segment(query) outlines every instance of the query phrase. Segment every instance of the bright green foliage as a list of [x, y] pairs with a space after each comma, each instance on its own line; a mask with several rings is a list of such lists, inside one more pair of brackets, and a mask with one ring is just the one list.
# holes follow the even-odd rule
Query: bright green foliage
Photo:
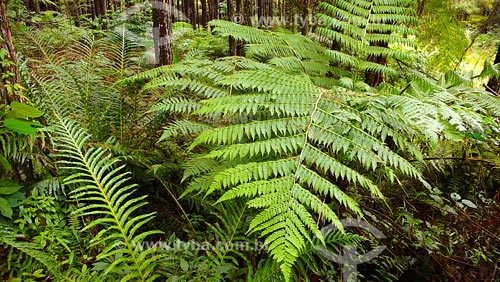
[[29, 119], [41, 117], [44, 113], [30, 105], [20, 103], [13, 101], [5, 111], [6, 112], [1, 112], [1, 117], [5, 117], [5, 120], [3, 122], [3, 126], [12, 131], [24, 135], [34, 135], [37, 131], [36, 126], [42, 126], [40, 123]]
[[[61, 280], [61, 274], [58, 268], [58, 262], [55, 257], [48, 254], [42, 250], [42, 246], [36, 243], [26, 242], [21, 241], [16, 238], [16, 232], [2, 225], [0, 228], [0, 243], [1, 243], [18, 250], [27, 257], [32, 258], [40, 263], [57, 279]], [[41, 277], [44, 277], [43, 273]]]
[[[7, 105], [2, 105], [2, 110], [0, 110], [0, 120], [2, 123], [0, 126], [0, 173], [2, 177], [16, 175], [16, 181], [23, 181], [20, 176], [31, 177], [42, 175], [46, 168], [46, 158], [40, 153], [41, 149], [32, 141], [42, 137], [41, 147], [45, 147], [45, 140], [42, 139], [45, 135], [45, 129], [42, 128], [42, 124], [36, 119], [42, 116], [43, 112], [30, 105], [14, 101]], [[28, 169], [19, 168], [26, 165], [31, 168]]]
[[60, 49], [41, 32], [30, 31], [26, 33], [25, 39], [32, 48], [29, 49], [29, 60], [38, 63], [43, 61], [36, 73], [32, 73], [30, 77], [34, 82], [34, 87], [30, 88], [31, 95], [40, 103], [46, 112], [54, 112], [61, 116], [69, 117], [75, 120], [79, 120], [83, 126], [93, 133], [94, 137], [100, 140], [108, 138], [113, 133], [122, 140], [123, 134], [131, 129], [131, 124], [126, 122], [134, 117], [135, 112], [125, 112], [131, 103], [137, 108], [138, 101], [134, 101], [135, 97], [124, 95], [124, 91], [112, 85], [116, 81], [134, 74], [138, 67], [136, 61], [141, 49], [137, 44], [127, 38], [127, 33], [112, 33], [105, 37], [99, 39], [87, 34], [77, 36], [65, 47], [70, 50]]
[[[470, 138], [469, 132], [481, 130], [485, 115], [500, 113], [498, 100], [486, 92], [472, 89], [470, 79], [449, 71], [439, 82], [433, 82], [416, 73], [407, 74], [412, 80], [403, 91], [385, 84], [381, 86], [382, 92], [357, 92], [338, 87], [329, 90], [316, 86], [307, 74], [288, 73], [275, 67], [239, 57], [233, 57], [212, 61], [190, 61], [141, 74], [140, 79], [151, 79], [147, 86], [163, 87], [167, 96], [165, 102], [153, 107], [153, 112], [184, 114], [191, 114], [191, 118], [173, 122], [164, 133], [163, 139], [193, 134], [197, 136], [190, 148], [201, 155], [186, 163], [184, 179], [192, 179], [186, 193], [198, 191], [220, 195], [219, 202], [243, 198], [248, 199], [247, 206], [259, 211], [250, 223], [249, 232], [264, 237], [272, 257], [278, 262], [285, 277], [290, 278], [294, 264], [312, 243], [312, 234], [320, 238], [319, 223], [325, 221], [340, 225], [334, 211], [340, 204], [359, 216], [364, 212], [350, 195], [350, 190], [362, 188], [376, 198], [383, 198], [378, 182], [396, 183], [405, 176], [422, 180], [420, 173], [408, 160], [423, 161], [422, 151], [432, 152], [441, 138], [460, 143]], [[195, 86], [201, 83], [212, 91], [201, 91]]]
[[77, 214], [85, 216], [100, 215], [83, 228], [80, 232], [85, 232], [96, 227], [102, 228], [92, 241], [92, 245], [98, 245], [103, 244], [105, 247], [96, 258], [103, 262], [109, 262], [103, 275], [114, 273], [123, 273], [120, 281], [153, 281], [158, 275], [154, 274], [155, 262], [162, 257], [155, 248], [141, 250], [138, 246], [147, 236], [162, 232], [154, 230], [139, 233], [139, 229], [153, 219], [153, 213], [136, 215], [137, 210], [147, 204], [143, 199], [147, 196], [133, 197], [136, 185], [128, 184], [129, 178], [123, 170], [123, 166], [117, 166], [119, 160], [110, 156], [106, 149], [93, 147], [85, 148], [91, 136], [73, 121], [61, 119], [56, 128], [57, 135], [56, 140], [58, 155], [61, 159], [59, 168], [73, 172], [64, 181], [65, 185], [75, 185], [77, 189], [71, 190], [72, 198], [86, 204], [76, 211]]
[[[280, 264], [285, 277], [290, 277], [292, 265], [311, 239], [310, 232], [321, 238], [317, 222], [322, 219], [331, 222], [341, 229], [342, 225], [331, 208], [330, 201], [334, 200], [359, 215], [363, 214], [358, 205], [337, 183], [343, 180], [366, 189], [375, 197], [382, 197], [378, 187], [362, 171], [379, 171], [393, 181], [396, 170], [412, 177], [419, 177], [418, 171], [402, 157], [390, 149], [383, 141], [388, 135], [409, 146], [404, 140], [398, 140], [399, 135], [381, 120], [364, 115], [344, 102], [335, 92], [316, 87], [306, 77], [289, 75], [276, 71], [256, 70], [252, 71], [242, 71], [220, 81], [220, 83], [251, 94], [236, 95], [204, 101], [198, 114], [219, 114], [226, 119], [237, 114], [251, 117], [260, 114], [265, 118], [251, 118], [246, 121], [203, 132], [190, 147], [194, 148], [199, 144], [217, 145], [203, 158], [213, 158], [223, 162], [239, 162], [236, 166], [214, 173], [208, 192], [228, 190], [218, 201], [225, 201], [240, 197], [249, 197], [248, 206], [262, 210], [251, 222], [249, 232], [258, 232], [265, 237], [271, 254]], [[360, 163], [358, 170], [345, 165], [352, 162]]]
[[[477, 76], [449, 71], [431, 79], [410, 68], [414, 56], [404, 51], [414, 47], [415, 0], [325, 0], [320, 4], [319, 27], [310, 38], [283, 30], [267, 31], [217, 20], [210, 22], [210, 30], [177, 29], [174, 36], [177, 64], [155, 68], [136, 75], [142, 50], [124, 31], [107, 35], [78, 28], [61, 30], [51, 15], [41, 22], [44, 26], [15, 37], [33, 70], [22, 73], [27, 85], [26, 97], [44, 111], [47, 128], [36, 128], [37, 137], [19, 135], [36, 129], [35, 123], [21, 129], [18, 123], [4, 123], [0, 135], [1, 163], [7, 176], [13, 175], [21, 181], [0, 183], [0, 211], [12, 217], [9, 230], [0, 229], [1, 254], [8, 254], [0, 264], [2, 278], [20, 277], [74, 281], [292, 281], [339, 280], [338, 266], [316, 252], [319, 245], [339, 254], [344, 246], [357, 246], [362, 253], [382, 243], [367, 234], [341, 227], [341, 217], [364, 217], [391, 238], [384, 242], [394, 253], [381, 255], [370, 262], [369, 273], [358, 273], [360, 280], [397, 281], [407, 270], [427, 259], [457, 257], [472, 235], [485, 245], [471, 248], [458, 264], [469, 264], [483, 261], [492, 266], [498, 259], [498, 248], [489, 247], [498, 232], [490, 215], [496, 214], [490, 200], [473, 197], [483, 184], [493, 191], [499, 182], [498, 132], [499, 98], [473, 87], [475, 78], [499, 77], [498, 65], [486, 64], [483, 72]], [[30, 122], [43, 112], [14, 102], [9, 110], [13, 120]], [[224, 57], [228, 36], [244, 44], [246, 57]], [[31, 152], [48, 168], [43, 173], [24, 173], [38, 163], [26, 162]], [[13, 198], [23, 202], [22, 192], [28, 195], [23, 207], [9, 210]], [[321, 227], [333, 223], [338, 230], [323, 235]], [[241, 243], [253, 246], [267, 249], [238, 249]], [[447, 199], [452, 191], [463, 200]], [[109, 27], [118, 26], [108, 14]], [[166, 240], [156, 228], [169, 233]], [[154, 210], [162, 213], [153, 222]], [[161, 124], [167, 125], [162, 133], [157, 131]], [[155, 198], [146, 204], [146, 194]], [[376, 77], [376, 85], [367, 77]]]
[[[346, 180], [351, 185], [365, 189], [375, 197], [384, 198], [374, 181], [369, 175], [369, 171], [383, 174], [392, 182], [399, 173], [420, 179], [420, 173], [397, 152], [384, 144], [387, 138], [393, 139], [398, 149], [420, 159], [420, 152], [397, 131], [381, 117], [363, 112], [354, 107], [357, 94], [320, 88], [304, 75], [289, 74], [252, 61], [237, 57], [221, 59], [212, 63], [191, 61], [169, 67], [167, 74], [151, 81], [148, 85], [165, 85], [168, 93], [176, 89], [186, 89], [194, 79], [203, 81], [218, 93], [225, 90], [227, 95], [213, 98], [195, 89], [189, 92], [195, 94], [196, 100], [203, 99], [196, 107], [184, 108], [181, 112], [192, 112], [201, 120], [223, 122], [223, 126], [203, 131], [192, 144], [191, 150], [203, 144], [212, 149], [188, 169], [186, 177], [195, 177], [188, 190], [199, 190], [211, 193], [221, 190], [227, 191], [218, 201], [225, 201], [240, 197], [250, 198], [247, 206], [261, 210], [251, 222], [249, 232], [255, 232], [265, 237], [271, 254], [279, 263], [286, 278], [290, 276], [292, 266], [311, 240], [311, 233], [322, 239], [317, 222], [325, 220], [343, 228], [331, 207], [340, 204], [357, 214], [363, 214], [357, 203], [339, 183]], [[176, 112], [176, 108], [167, 107], [163, 104], [155, 108]], [[152, 71], [142, 77], [154, 75]], [[173, 126], [180, 126], [178, 121]]]
[[12, 208], [20, 205], [26, 201], [25, 195], [18, 191], [23, 187], [17, 183], [13, 181], [4, 179], [0, 179], [0, 215], [8, 218], [12, 218], [13, 211]]
[[284, 32], [272, 31], [263, 30], [240, 25], [226, 21], [214, 20], [209, 23], [214, 27], [214, 32], [224, 36], [231, 36], [246, 43], [245, 46], [245, 52], [247, 57], [258, 61], [267, 63], [287, 72], [296, 73], [304, 73], [310, 76], [312, 80], [316, 83], [327, 87], [332, 85], [333, 81], [327, 78], [327, 74], [333, 74], [340, 76], [346, 71], [330, 66], [331, 57], [326, 53], [326, 49], [309, 38], [301, 35]]
[[417, 22], [416, 13], [414, 7], [416, 1], [408, 0], [374, 0], [368, 1], [331, 0], [321, 2], [318, 6], [321, 12], [316, 15], [320, 22], [326, 25], [317, 27], [315, 31], [325, 43], [333, 47], [327, 53], [331, 60], [345, 67], [350, 67], [363, 72], [370, 72], [383, 74], [387, 76], [398, 76], [398, 71], [373, 58], [392, 58], [397, 60], [406, 61], [410, 59], [407, 53], [392, 47], [396, 45], [415, 47], [413, 40], [407, 35], [415, 35], [416, 31], [412, 28]]
[[419, 48], [425, 52], [423, 56], [426, 61], [425, 67], [433, 71], [445, 72], [450, 69], [455, 67], [461, 58], [462, 54], [469, 44], [470, 40], [467, 35], [465, 27], [465, 23], [460, 21], [457, 14], [455, 14], [452, 7], [455, 5], [456, 1], [448, 0], [429, 0], [426, 4], [424, 13], [421, 20], [422, 24], [419, 25], [419, 34], [418, 38]]

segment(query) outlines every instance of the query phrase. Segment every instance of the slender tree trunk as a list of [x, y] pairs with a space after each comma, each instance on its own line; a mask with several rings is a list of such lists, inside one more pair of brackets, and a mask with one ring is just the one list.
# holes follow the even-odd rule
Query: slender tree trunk
[[176, 3], [176, 17], [177, 21], [185, 20], [182, 18], [181, 20], [181, 4], [180, 0], [177, 0]]
[[189, 11], [190, 17], [190, 21], [194, 29], [198, 28], [197, 27], [196, 24], [197, 18], [194, 0], [189, 0], [190, 4], [189, 6], [190, 8], [190, 13]]
[[425, 8], [426, 2], [426, 0], [420, 0], [418, 4], [417, 11], [418, 18], [421, 19], [422, 16]]
[[173, 14], [172, 5], [172, 0], [153, 1], [153, 34], [155, 50], [156, 60], [156, 64], [159, 66], [172, 64], [173, 60], [172, 45], [172, 12]]
[[72, 5], [72, 11], [75, 23], [75, 26], [78, 27], [80, 26], [80, 11], [79, 6], [80, 8], [80, 4], [79, 0], [75, 0], [74, 5], [73, 7]]
[[206, 0], [209, 2], [207, 3], [208, 9], [208, 17], [209, 21], [215, 19], [214, 16], [214, 1], [212, 0]]
[[33, 0], [33, 6], [35, 10], [36, 13], [40, 13], [41, 12], [40, 3], [39, 4], [38, 0]]
[[265, 19], [265, 1], [263, 0], [257, 0], [257, 27], [260, 28], [264, 26], [267, 22]]
[[218, 1], [216, 0], [210, 0], [210, 11], [211, 17], [210, 15], [210, 20], [217, 19], [219, 19], [219, 8]]
[[309, 17], [309, 1], [307, 0], [302, 0], [302, 19], [300, 19], [298, 24], [301, 25], [301, 34], [305, 36], [308, 34], [309, 27], [309, 23], [308, 19]]
[[[12, 40], [12, 35], [8, 20], [7, 13], [8, 0], [0, 0], [0, 49], [5, 49], [7, 52], [2, 61], [11, 61], [13, 64], [5, 64], [0, 65], [0, 71], [3, 77], [5, 74], [5, 77], [0, 80], [0, 94], [2, 99], [1, 103], [8, 104], [13, 101], [20, 99], [16, 98], [14, 86], [21, 81], [20, 75], [17, 66], [17, 58]], [[9, 73], [13, 75], [6, 75]]]
[[[494, 94], [499, 95], [500, 93], [500, 78], [498, 77], [492, 77], [488, 82], [487, 87], [487, 91], [488, 91]], [[500, 64], [500, 43], [498, 47], [498, 48], [494, 62], [494, 64]]]
[[208, 15], [207, 4], [207, 0], [201, 0], [202, 16], [202, 21], [201, 21], [203, 28], [205, 28], [206, 30], [208, 23]]
[[252, 26], [252, 21], [254, 16], [254, 12], [253, 10], [254, 4], [253, 0], [244, 0], [244, 24], [248, 26]]
[[194, 4], [195, 10], [194, 12], [195, 16], [195, 26], [196, 24], [195, 29], [197, 29], [199, 27], [200, 23], [199, 6], [199, 2], [198, 0], [194, 0]]
[[189, 24], [190, 17], [190, 13], [189, 15], [190, 11], [189, 4], [190, 4], [189, 0], [182, 0], [182, 11], [185, 17], [187, 17], [186, 20]]
[[[231, 56], [235, 56], [236, 54], [236, 39], [231, 36], [229, 36], [229, 55]], [[227, 0], [227, 12], [228, 20], [230, 21], [232, 20], [234, 15], [233, 4], [233, 0]]]
[[273, 2], [275, 1], [271, 0], [268, 0], [267, 7], [267, 16], [271, 18], [273, 17]]
[[[243, 42], [240, 40], [238, 40], [236, 44], [236, 55], [244, 57], [245, 56], [244, 49], [244, 42]], [[243, 9], [242, 11], [243, 5], [243, 4], [242, 0], [236, 0], [236, 14], [238, 14], [240, 18], [241, 18], [243, 14]]]

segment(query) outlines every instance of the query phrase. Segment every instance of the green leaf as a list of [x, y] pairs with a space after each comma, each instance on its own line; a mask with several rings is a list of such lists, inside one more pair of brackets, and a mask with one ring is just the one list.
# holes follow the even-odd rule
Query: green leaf
[[26, 198], [24, 194], [19, 192], [16, 192], [4, 198], [9, 202], [10, 207], [17, 207], [25, 203], [26, 202]]
[[31, 135], [36, 133], [36, 129], [32, 127], [31, 126], [32, 123], [26, 120], [22, 120], [18, 119], [8, 118], [9, 119], [5, 119], [4, 124], [6, 127], [18, 133], [27, 135]]
[[13, 211], [7, 200], [3, 198], [0, 198], [0, 213], [4, 216], [8, 218], [11, 218], [13, 213]]
[[7, 170], [11, 170], [12, 168], [12, 167], [8, 160], [2, 155], [0, 155], [0, 164], [3, 168]]
[[186, 272], [189, 270], [189, 264], [186, 260], [182, 259], [180, 261], [180, 266], [183, 271]]
[[10, 180], [4, 179], [0, 179], [0, 194], [4, 195], [8, 195], [12, 194], [16, 192], [20, 189], [22, 188], [22, 186], [16, 182]]
[[36, 118], [39, 117], [43, 115], [43, 112], [29, 105], [20, 103], [18, 102], [12, 102], [10, 105], [11, 109], [15, 110], [16, 111], [20, 114], [26, 117]]

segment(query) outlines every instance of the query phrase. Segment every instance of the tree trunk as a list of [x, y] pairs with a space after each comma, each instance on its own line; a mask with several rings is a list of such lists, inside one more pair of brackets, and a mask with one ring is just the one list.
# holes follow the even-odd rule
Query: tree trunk
[[207, 4], [207, 0], [201, 0], [202, 16], [202, 21], [201, 21], [203, 28], [205, 28], [206, 30], [208, 23], [208, 15]]
[[257, 27], [260, 28], [264, 26], [267, 22], [265, 19], [265, 1], [263, 0], [257, 0]]
[[[493, 77], [491, 78], [490, 78], [488, 83], [487, 86], [487, 91], [488, 91], [496, 95], [499, 95], [500, 93], [500, 78], [498, 77]], [[498, 47], [498, 48], [494, 62], [494, 64], [500, 64], [500, 43]]]
[[425, 8], [426, 2], [426, 0], [420, 0], [418, 4], [417, 11], [418, 18], [421, 19], [422, 16]]
[[153, 1], [153, 34], [155, 51], [156, 59], [156, 64], [159, 66], [172, 64], [173, 60], [172, 43], [172, 15], [173, 11], [172, 6], [172, 0]]
[[308, 34], [309, 26], [309, 1], [307, 0], [302, 0], [302, 19], [299, 20], [299, 24], [301, 25], [301, 34], [305, 36]]
[[181, 18], [181, 4], [180, 0], [177, 0], [176, 3], [176, 20], [179, 21], [183, 21], [184, 19], [185, 18]]
[[[240, 40], [238, 40], [236, 44], [236, 54], [243, 57], [245, 56], [244, 49], [244, 42], [243, 42]], [[242, 0], [236, 0], [236, 14], [240, 15], [239, 16], [239, 18], [241, 18], [243, 14], [243, 10], [242, 9], [243, 5]]]
[[194, 29], [198, 28], [197, 27], [196, 25], [197, 17], [196, 12], [195, 5], [194, 1], [196, 0], [189, 0], [190, 4], [189, 6], [190, 8], [189, 15], [190, 13], [189, 19], [190, 17], [190, 21]]
[[78, 27], [80, 26], [80, 12], [79, 10], [80, 4], [79, 0], [75, 0], [74, 5], [73, 7], [72, 5], [72, 11], [75, 23], [75, 26]]
[[[0, 0], [0, 31], [1, 35], [0, 42], [0, 49], [4, 49], [7, 51], [2, 61], [7, 62], [0, 65], [0, 71], [3, 77], [0, 81], [0, 92], [2, 103], [9, 104], [10, 102], [18, 100], [15, 94], [15, 85], [21, 81], [20, 75], [17, 66], [17, 58], [12, 40], [11, 32], [7, 15], [8, 0]], [[12, 75], [7, 75], [9, 73]]]
[[209, 19], [211, 20], [215, 19], [219, 19], [219, 10], [218, 1], [216, 0], [209, 0], [209, 10], [210, 14]]
[[186, 20], [189, 24], [190, 16], [190, 7], [189, 9], [190, 1], [188, 0], [182, 0], [182, 12], [186, 18]]
[[[235, 56], [236, 54], [236, 39], [231, 36], [229, 36], [229, 55], [231, 56]], [[233, 0], [227, 0], [227, 12], [228, 20], [230, 21], [232, 20], [234, 15], [233, 6]]]
[[254, 5], [253, 0], [244, 0], [244, 24], [248, 26], [252, 26], [252, 22], [254, 15], [253, 7]]
[[40, 5], [38, 1], [39, 0], [33, 0], [33, 6], [35, 10], [36, 13], [40, 13], [41, 12]]
[[268, 0], [267, 7], [267, 16], [271, 18], [272, 18], [274, 14], [273, 13], [273, 0]]

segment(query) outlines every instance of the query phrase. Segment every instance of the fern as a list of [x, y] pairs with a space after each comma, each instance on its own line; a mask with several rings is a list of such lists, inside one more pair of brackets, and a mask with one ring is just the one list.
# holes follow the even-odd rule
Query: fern
[[[376, 197], [383, 197], [376, 184], [360, 170], [350, 168], [347, 163], [355, 161], [366, 171], [378, 171], [387, 175], [387, 179], [394, 180], [397, 172], [420, 179], [420, 173], [407, 161], [384, 144], [383, 139], [390, 135], [400, 139], [398, 145], [405, 151], [412, 146], [400, 138], [396, 132], [382, 120], [363, 114], [340, 100], [336, 93], [319, 88], [304, 76], [264, 70], [243, 70], [222, 79], [218, 83], [249, 94], [236, 95], [205, 100], [195, 113], [202, 116], [217, 114], [223, 119], [234, 114], [266, 117], [243, 122], [203, 131], [192, 144], [191, 149], [203, 144], [217, 146], [203, 157], [223, 162], [235, 162], [233, 166], [208, 174], [207, 181], [211, 183], [206, 190], [209, 194], [221, 190], [227, 190], [218, 201], [222, 202], [239, 197], [251, 198], [247, 206], [263, 210], [250, 222], [249, 232], [258, 232], [266, 238], [270, 253], [279, 263], [284, 276], [289, 279], [293, 265], [311, 239], [310, 232], [322, 239], [317, 223], [318, 217], [334, 223], [341, 230], [340, 222], [330, 206], [330, 201], [335, 201], [359, 215], [363, 214], [355, 201], [336, 182], [345, 180], [353, 185], [363, 187]], [[418, 156], [418, 150], [413, 148], [413, 153]], [[373, 122], [362, 122], [365, 118]]]
[[[132, 197], [136, 185], [126, 183], [130, 181], [126, 173], [122, 172], [123, 166], [116, 166], [119, 160], [111, 157], [104, 148], [85, 148], [91, 136], [73, 121], [61, 119], [56, 126], [56, 143], [61, 169], [75, 171], [64, 180], [65, 185], [77, 185], [71, 193], [73, 198], [87, 203], [75, 212], [81, 215], [86, 216], [99, 214], [103, 216], [96, 218], [80, 231], [84, 232], [97, 226], [102, 228], [92, 241], [93, 246], [102, 244], [106, 246], [96, 258], [101, 261], [106, 260], [112, 261], [107, 267], [104, 275], [115, 272], [126, 271], [120, 281], [128, 281], [133, 280], [142, 281], [153, 281], [158, 275], [154, 274], [155, 262], [163, 256], [155, 254], [155, 249], [143, 250], [140, 254], [136, 248], [148, 235], [160, 233], [154, 230], [140, 233], [139, 229], [153, 219], [153, 213], [134, 216], [135, 212], [147, 203], [143, 201], [146, 196]], [[122, 241], [123, 246], [117, 245], [117, 240]]]
[[207, 252], [207, 256], [217, 267], [221, 267], [229, 265], [233, 268], [232, 274], [236, 276], [234, 272], [238, 272], [239, 260], [244, 261], [247, 266], [251, 268], [251, 263], [248, 257], [248, 252], [251, 250], [245, 250], [244, 247], [249, 246], [254, 246], [255, 242], [253, 242], [243, 234], [247, 224], [245, 220], [247, 213], [246, 203], [243, 201], [239, 202], [227, 202], [217, 206], [216, 213], [214, 213], [218, 220], [215, 224], [207, 223], [209, 227], [209, 232], [213, 233], [217, 243], [216, 245], [211, 245], [211, 250]]
[[[407, 74], [408, 86], [402, 90], [383, 83], [379, 93], [365, 83], [346, 77], [338, 81], [332, 79], [322, 80], [331, 68], [318, 66], [316, 59], [328, 54], [351, 60], [351, 67], [361, 66], [360, 70], [389, 74], [394, 71], [385, 65], [367, 60], [367, 56], [390, 57], [399, 60], [407, 59], [405, 55], [389, 48], [391, 44], [405, 44], [404, 34], [413, 33], [404, 24], [413, 24], [413, 9], [403, 1], [371, 1], [372, 13], [351, 17], [353, 25], [363, 21], [364, 37], [351, 37], [346, 40], [359, 56], [340, 50], [327, 51], [322, 48], [310, 47], [309, 53], [301, 49], [314, 43], [310, 39], [294, 35], [253, 29], [222, 21], [211, 22], [217, 33], [244, 41], [250, 58], [230, 57], [214, 60], [191, 60], [139, 74], [132, 80], [150, 80], [144, 90], [164, 90], [165, 103], [154, 106], [153, 111], [160, 113], [174, 113], [186, 118], [167, 127], [164, 138], [194, 134], [196, 138], [190, 147], [194, 158], [185, 165], [186, 170], [183, 179], [191, 181], [182, 196], [194, 192], [217, 196], [219, 203], [244, 198], [247, 202], [247, 207], [257, 211], [250, 223], [248, 233], [263, 237], [273, 258], [287, 281], [293, 278], [293, 266], [304, 269], [307, 265], [297, 262], [311, 244], [313, 235], [325, 242], [319, 229], [320, 223], [331, 222], [343, 230], [335, 211], [341, 207], [361, 216], [363, 212], [352, 195], [364, 189], [374, 198], [384, 199], [378, 183], [402, 184], [401, 178], [419, 179], [425, 187], [431, 188], [422, 178], [420, 171], [425, 152], [431, 152], [437, 141], [454, 131], [465, 133], [483, 127], [483, 113], [494, 113], [498, 111], [498, 100], [484, 92], [469, 89], [471, 76], [449, 73], [437, 81], [423, 77], [414, 71]], [[344, 2], [338, 9], [353, 13]], [[375, 22], [367, 22], [368, 15], [374, 15]], [[380, 41], [389, 46], [374, 46]], [[402, 24], [393, 28], [388, 22]], [[273, 269], [272, 262], [265, 266]], [[413, 160], [418, 168], [407, 160]]]
[[305, 73], [313, 77], [325, 77], [327, 73], [337, 73], [336, 69], [329, 66], [330, 59], [326, 53], [324, 48], [316, 43], [310, 38], [300, 35], [281, 32], [274, 32], [243, 26], [230, 22], [217, 20], [213, 20], [209, 24], [215, 27], [213, 31], [223, 36], [229, 36], [245, 42], [245, 53], [250, 58], [273, 65], [282, 70], [294, 73]]
[[314, 30], [320, 37], [320, 41], [328, 43], [333, 49], [327, 52], [333, 62], [346, 67], [352, 67], [362, 72], [382, 74], [391, 77], [397, 76], [398, 72], [392, 68], [385, 65], [385, 59], [390, 58], [402, 61], [409, 61], [409, 56], [404, 52], [390, 47], [394, 44], [405, 46], [415, 47], [414, 42], [406, 35], [415, 35], [416, 31], [410, 27], [417, 23], [415, 8], [415, 1], [407, 0], [382, 0], [361, 1], [339, 0], [322, 1], [318, 6], [320, 12], [316, 16], [320, 22], [325, 23], [325, 26], [319, 26]]
[[395, 281], [400, 281], [402, 275], [415, 264], [416, 259], [406, 256], [398, 256], [394, 257], [384, 256], [380, 256], [375, 259], [376, 260], [369, 262], [378, 265], [374, 272], [376, 273], [371, 277], [370, 281], [390, 282]]
[[61, 279], [61, 271], [55, 266], [59, 265], [55, 257], [52, 256], [43, 251], [41, 246], [37, 244], [28, 242], [19, 241], [16, 237], [16, 233], [8, 228], [4, 226], [0, 225], [0, 242], [15, 249], [19, 251], [23, 254], [29, 257], [34, 259], [38, 262], [42, 264], [46, 269], [58, 279]]

